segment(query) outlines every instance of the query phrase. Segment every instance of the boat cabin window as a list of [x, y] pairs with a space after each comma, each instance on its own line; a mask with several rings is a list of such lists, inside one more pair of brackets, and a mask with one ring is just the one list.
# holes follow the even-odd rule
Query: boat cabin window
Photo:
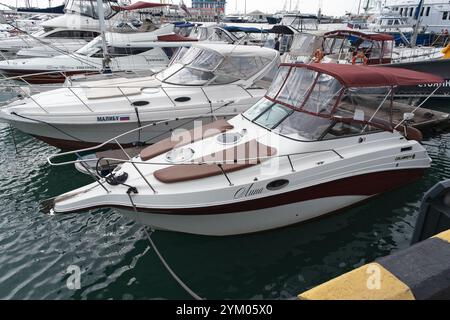
[[63, 38], [80, 39], [84, 39], [91, 40], [98, 36], [99, 34], [98, 32], [90, 31], [67, 30], [66, 30], [61, 30], [63, 31], [57, 31], [53, 33], [47, 35], [47, 38]]
[[169, 60], [170, 59], [177, 53], [177, 52], [179, 48], [180, 47], [162, 47], [162, 49], [167, 56]]
[[[98, 19], [98, 14], [97, 1], [89, 0], [68, 0], [68, 1], [65, 7], [65, 12], [78, 14], [82, 16], [92, 17], [90, 18]], [[117, 12], [112, 9], [111, 5], [117, 5], [117, 1], [113, 0], [114, 1], [103, 1], [103, 6], [105, 19], [109, 19], [114, 16]]]
[[[154, 48], [146, 47], [148, 48], [130, 47], [119, 47], [107, 46], [108, 54], [111, 58], [117, 57], [121, 57], [141, 54], [152, 50]], [[102, 49], [101, 52], [95, 54], [95, 57], [103, 57], [102, 53]]]
[[[315, 71], [304, 68], [292, 68], [289, 73], [282, 69], [290, 69], [289, 67], [281, 67], [273, 86], [268, 92], [267, 96], [261, 100], [243, 114], [246, 119], [279, 134], [295, 140], [310, 141], [340, 138], [353, 135], [360, 135], [383, 130], [392, 130], [392, 120], [391, 116], [392, 104], [392, 88], [385, 87], [344, 88], [340, 82], [330, 75], [320, 74]], [[286, 78], [286, 74], [290, 74], [281, 89], [279, 82]]]

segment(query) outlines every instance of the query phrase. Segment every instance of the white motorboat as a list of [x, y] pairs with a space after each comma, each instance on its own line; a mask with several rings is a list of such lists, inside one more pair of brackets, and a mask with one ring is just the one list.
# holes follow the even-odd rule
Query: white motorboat
[[170, 67], [155, 76], [129, 79], [116, 79], [87, 82], [83, 82], [79, 85], [45, 92], [14, 102], [1, 109], [0, 119], [11, 124], [20, 130], [62, 149], [71, 149], [95, 145], [140, 126], [163, 120], [168, 120], [163, 123], [119, 139], [122, 144], [148, 143], [169, 129], [177, 127], [195, 118], [230, 117], [244, 111], [264, 96], [276, 72], [279, 62], [279, 53], [275, 50], [251, 46], [240, 46], [220, 44], [204, 44], [196, 43], [192, 48], [178, 52]]
[[[173, 25], [167, 25], [152, 32], [130, 33], [106, 33], [108, 55], [110, 59], [109, 66], [113, 72], [120, 71], [132, 71], [151, 70], [155, 73], [166, 68], [173, 54], [181, 47], [189, 47], [196, 40], [180, 36], [171, 32]], [[64, 82], [67, 76], [86, 73], [97, 73], [103, 69], [104, 55], [102, 37], [100, 36], [95, 39], [74, 53], [70, 54], [64, 54], [54, 57], [19, 59], [0, 61], [0, 73], [7, 77], [15, 77], [30, 83], [59, 83]]]
[[[391, 117], [393, 108], [401, 104], [394, 101], [396, 87], [423, 84], [441, 83], [443, 79], [429, 74], [394, 68], [327, 64], [286, 64], [281, 66], [278, 74], [267, 94], [250, 109], [228, 121], [219, 121], [189, 132], [179, 132], [167, 139], [146, 148], [136, 157], [125, 160], [111, 158], [103, 160], [124, 162], [109, 175], [92, 184], [57, 197], [47, 204], [53, 214], [67, 214], [101, 208], [113, 208], [139, 222], [157, 229], [203, 235], [222, 236], [252, 233], [282, 227], [316, 218], [345, 208], [419, 179], [432, 162], [424, 148], [417, 140], [421, 140], [421, 132], [407, 125], [412, 115], [405, 117], [408, 121], [395, 122]], [[64, 165], [77, 163], [81, 160], [65, 162], [69, 153], [49, 157], [51, 165]], [[89, 149], [73, 152], [78, 154]]]
[[[62, 52], [72, 52], [80, 48], [99, 35], [100, 35], [100, 24], [98, 18], [97, 0], [68, 0], [64, 10], [65, 14], [46, 21], [41, 24], [42, 30], [29, 35], [19, 35], [15, 37], [11, 37], [0, 42], [0, 51], [4, 57], [9, 58], [14, 57], [15, 54], [21, 50], [44, 46], [47, 50], [45, 51], [51, 56], [58, 55]], [[104, 5], [105, 18], [108, 23], [108, 28], [113, 31], [115, 23], [114, 18], [118, 12], [113, 10], [113, 6], [118, 4], [117, 0], [103, 1]]]
[[[60, 55], [65, 52], [71, 53], [79, 49], [95, 38], [100, 34], [100, 25], [98, 13], [97, 0], [67, 0], [64, 10], [64, 14], [43, 22], [40, 26], [42, 30], [33, 33], [29, 35], [22, 34], [0, 41], [0, 56], [6, 59], [15, 58], [17, 55], [23, 57], [50, 57]], [[103, 10], [106, 22], [106, 29], [111, 32], [136, 32], [137, 30], [124, 29], [122, 25], [124, 24], [118, 0], [103, 0]]]

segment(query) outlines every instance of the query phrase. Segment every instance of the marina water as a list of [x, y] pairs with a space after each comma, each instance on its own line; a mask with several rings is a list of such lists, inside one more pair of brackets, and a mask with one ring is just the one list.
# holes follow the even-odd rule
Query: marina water
[[[49, 167], [45, 158], [58, 150], [0, 123], [0, 299], [186, 299], [190, 298], [168, 274], [149, 245], [142, 226], [123, 217], [112, 210], [101, 210], [83, 214], [51, 217], [39, 212], [38, 202], [90, 183], [92, 179], [77, 172], [74, 167]], [[373, 260], [409, 246], [423, 194], [438, 181], [450, 178], [450, 133], [434, 133], [425, 140], [427, 149], [434, 163], [421, 181], [381, 196], [353, 209], [309, 223], [259, 234], [224, 238], [204, 237], [157, 231], [152, 237], [159, 249], [176, 273], [200, 296], [210, 299], [288, 299], [309, 288]], [[81, 287], [78, 291], [67, 288], [71, 267], [75, 266], [81, 270]], [[442, 101], [433, 101], [428, 104], [441, 105], [441, 111], [449, 111]]]

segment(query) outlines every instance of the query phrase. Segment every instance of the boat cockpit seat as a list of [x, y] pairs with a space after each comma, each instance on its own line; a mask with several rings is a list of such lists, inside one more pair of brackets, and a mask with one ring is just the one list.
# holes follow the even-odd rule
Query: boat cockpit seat
[[167, 152], [177, 147], [179, 147], [202, 140], [209, 137], [225, 132], [234, 128], [233, 126], [225, 120], [218, 120], [207, 125], [197, 128], [178, 134], [173, 135], [169, 138], [165, 139], [146, 148], [141, 151], [140, 156], [142, 161], [147, 161]]
[[154, 177], [161, 182], [168, 184], [196, 180], [234, 172], [252, 167], [257, 165], [271, 157], [275, 156], [278, 153], [276, 149], [260, 143], [255, 140], [249, 142], [201, 158], [193, 161], [196, 164], [178, 165], [174, 165], [154, 172]]

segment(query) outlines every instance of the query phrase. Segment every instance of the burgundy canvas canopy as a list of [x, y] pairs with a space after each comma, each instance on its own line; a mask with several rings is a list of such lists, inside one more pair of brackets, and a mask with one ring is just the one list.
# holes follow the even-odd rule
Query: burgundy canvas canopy
[[349, 36], [354, 36], [375, 41], [393, 41], [395, 38], [392, 36], [387, 34], [375, 33], [366, 33], [358, 31], [350, 30], [338, 30], [326, 33], [325, 32], [325, 37], [340, 36], [348, 37]]
[[112, 6], [112, 8], [116, 11], [127, 11], [143, 9], [159, 7], [163, 7], [167, 5], [168, 4], [154, 3], [147, 2], [141, 1], [139, 1], [135, 3], [127, 6]]
[[442, 77], [431, 74], [399, 68], [379, 67], [340, 64], [314, 63], [316, 64], [283, 64], [280, 66], [288, 66], [300, 68], [305, 68], [316, 71], [320, 73], [327, 74], [337, 79], [346, 87], [375, 87], [398, 86], [413, 86], [425, 84], [433, 84], [442, 83], [445, 81]]

